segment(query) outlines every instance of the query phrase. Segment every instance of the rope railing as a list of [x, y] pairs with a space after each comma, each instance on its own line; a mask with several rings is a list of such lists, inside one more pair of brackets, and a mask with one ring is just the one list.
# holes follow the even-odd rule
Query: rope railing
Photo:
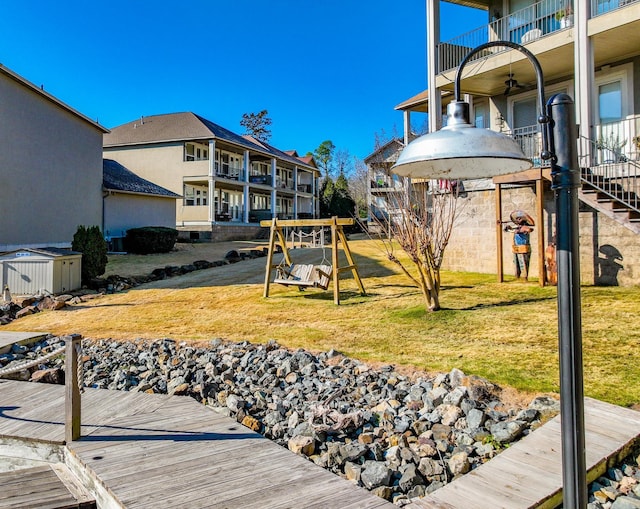
[[29, 360], [20, 364], [0, 369], [0, 379], [4, 376], [31, 368], [53, 357], [64, 354], [65, 358], [65, 442], [69, 443], [79, 439], [81, 435], [81, 394], [83, 390], [83, 369], [82, 364], [79, 360], [82, 354], [82, 336], [77, 333], [63, 337], [65, 345], [35, 359]]
[[23, 363], [0, 369], [0, 379], [4, 376], [22, 371], [38, 365], [39, 364], [53, 357], [55, 357], [63, 353], [66, 349], [66, 344], [44, 355], [35, 359], [24, 362]]

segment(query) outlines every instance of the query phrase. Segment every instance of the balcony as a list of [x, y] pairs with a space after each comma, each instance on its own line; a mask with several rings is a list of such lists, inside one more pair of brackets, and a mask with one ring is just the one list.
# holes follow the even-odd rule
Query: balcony
[[[632, 161], [640, 161], [640, 115], [634, 115], [622, 120], [594, 126], [594, 140], [582, 140], [579, 146], [580, 167], [585, 168], [608, 164], [624, 163]], [[515, 129], [505, 133], [513, 138], [518, 142], [526, 156], [531, 158], [535, 167], [546, 166], [550, 164], [540, 160], [539, 155], [542, 147], [541, 142], [541, 135], [539, 125], [533, 125]]]
[[225, 168], [224, 164], [221, 170], [216, 171], [216, 178], [223, 178], [228, 180], [243, 181], [244, 179], [244, 169], [229, 168]]
[[594, 17], [613, 11], [636, 2], [640, 0], [592, 0], [591, 5], [591, 16]]
[[401, 184], [397, 177], [386, 176], [382, 175], [377, 175], [379, 176], [375, 176], [375, 180], [370, 180], [370, 188], [373, 190], [384, 190], [395, 189], [401, 187]]
[[297, 183], [297, 191], [303, 193], [311, 194], [312, 192], [312, 184]]
[[[437, 45], [437, 53], [438, 57], [437, 72], [442, 73], [456, 68], [466, 55], [474, 48], [489, 41], [502, 40], [525, 44], [573, 25], [572, 8], [566, 9], [567, 2], [563, 0], [543, 0], [494, 21], [488, 24]], [[470, 61], [478, 60], [482, 58], [510, 50], [497, 47], [489, 49], [473, 56]]]
[[249, 176], [249, 182], [251, 183], [263, 185], [271, 186], [272, 180], [272, 178], [270, 174], [255, 174]]
[[276, 177], [276, 188], [284, 190], [288, 190], [293, 191], [294, 189], [294, 184], [293, 179], [283, 179], [279, 177]]

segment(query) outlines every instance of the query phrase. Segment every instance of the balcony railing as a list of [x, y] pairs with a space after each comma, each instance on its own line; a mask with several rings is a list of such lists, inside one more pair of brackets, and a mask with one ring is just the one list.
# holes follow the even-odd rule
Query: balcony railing
[[312, 192], [312, 184], [298, 183], [297, 185], [297, 189], [299, 192], [311, 194]]
[[399, 179], [395, 177], [379, 175], [374, 178], [376, 179], [370, 180], [370, 189], [393, 189], [400, 188], [402, 185]]
[[[580, 167], [590, 167], [605, 164], [633, 161], [640, 161], [640, 115], [634, 115], [622, 120], [594, 126], [594, 139], [587, 144], [581, 143], [579, 147]], [[515, 129], [504, 133], [514, 138], [518, 142], [526, 156], [532, 159], [535, 166], [548, 165], [540, 160], [539, 156], [542, 146], [540, 129], [538, 125], [533, 125]]]
[[282, 179], [278, 177], [276, 177], [276, 187], [279, 189], [294, 190], [294, 184], [292, 179]]
[[235, 180], [244, 181], [244, 169], [224, 168], [222, 170], [216, 171], [216, 177], [223, 178], [231, 180]]
[[[450, 40], [437, 45], [438, 64], [437, 69], [438, 74], [456, 68], [465, 56], [478, 46], [490, 41], [503, 40], [524, 44], [572, 25], [573, 21], [572, 8], [567, 9], [566, 5], [572, 5], [570, 1], [564, 0], [544, 0], [538, 2]], [[471, 62], [509, 49], [497, 47], [488, 49], [473, 56]], [[621, 2], [626, 0], [611, 0]]]
[[636, 2], [640, 0], [592, 0], [591, 5], [591, 16], [594, 17], [604, 14], [625, 6]]

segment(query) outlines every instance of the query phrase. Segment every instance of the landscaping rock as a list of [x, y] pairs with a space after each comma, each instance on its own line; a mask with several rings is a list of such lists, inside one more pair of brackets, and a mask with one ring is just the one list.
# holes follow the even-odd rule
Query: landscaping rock
[[[153, 341], [84, 340], [82, 361], [84, 385], [97, 388], [189, 395], [296, 453], [397, 503], [433, 490], [496, 456], [496, 450], [482, 439], [492, 435], [495, 441], [507, 442], [518, 439], [532, 424], [526, 418], [533, 416], [519, 408], [510, 408], [500, 401], [498, 387], [476, 377], [468, 377], [458, 370], [432, 377], [419, 373], [411, 376], [401, 375], [392, 366], [372, 367], [333, 351], [315, 354], [302, 350], [290, 351], [271, 341], [266, 344], [231, 343], [216, 339], [203, 346], [195, 347], [186, 342], [160, 339]], [[0, 355], [0, 368], [20, 361], [19, 357], [34, 356], [63, 344], [61, 338], [49, 337], [27, 349], [18, 348], [9, 354]], [[42, 369], [62, 369], [62, 358], [43, 362]], [[519, 414], [523, 420], [513, 420]]]

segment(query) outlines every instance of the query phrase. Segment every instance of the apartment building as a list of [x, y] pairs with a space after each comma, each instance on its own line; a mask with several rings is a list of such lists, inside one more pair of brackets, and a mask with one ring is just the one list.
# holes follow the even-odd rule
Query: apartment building
[[0, 64], [0, 181], [0, 203], [2, 207], [0, 214], [0, 252], [30, 247], [36, 248], [45, 247], [68, 248], [79, 225], [100, 225], [102, 220], [102, 136], [108, 130], [6, 67]]
[[[486, 12], [486, 24], [448, 40], [440, 40], [440, 25], [452, 21], [440, 17], [441, 0], [427, 0], [428, 89], [405, 101], [395, 108], [404, 112], [406, 137], [414, 113], [429, 113], [429, 130], [434, 131], [442, 126], [443, 110], [452, 99], [453, 84], [459, 63], [473, 49], [486, 42], [504, 40], [524, 45], [539, 62], [543, 72], [546, 98], [563, 91], [574, 99], [579, 134], [578, 147], [582, 186], [579, 192], [582, 281], [600, 284], [637, 284], [640, 280], [640, 188], [638, 179], [640, 160], [640, 2], [636, 0], [453, 0], [457, 4]], [[460, 89], [472, 105], [472, 119], [477, 127], [493, 129], [514, 137], [534, 163], [532, 171], [470, 183], [464, 187], [470, 194], [452, 239], [445, 266], [492, 273], [510, 253], [510, 243], [495, 223], [507, 218], [512, 209], [526, 209], [537, 216], [532, 260], [542, 278], [543, 250], [553, 237], [554, 202], [548, 169], [540, 158], [541, 142], [535, 71], [529, 60], [517, 49], [497, 45], [474, 55], [465, 66]], [[469, 248], [478, 256], [468, 257]]]
[[250, 237], [257, 231], [259, 221], [275, 217], [286, 219], [317, 217], [319, 208], [318, 191], [319, 172], [312, 157], [299, 157], [295, 151], [285, 152], [252, 137], [239, 135], [194, 113], [188, 112], [144, 117], [114, 128], [104, 139], [104, 157], [112, 159], [132, 170], [139, 176], [182, 196], [176, 206], [176, 227], [194, 239], [217, 239]]

